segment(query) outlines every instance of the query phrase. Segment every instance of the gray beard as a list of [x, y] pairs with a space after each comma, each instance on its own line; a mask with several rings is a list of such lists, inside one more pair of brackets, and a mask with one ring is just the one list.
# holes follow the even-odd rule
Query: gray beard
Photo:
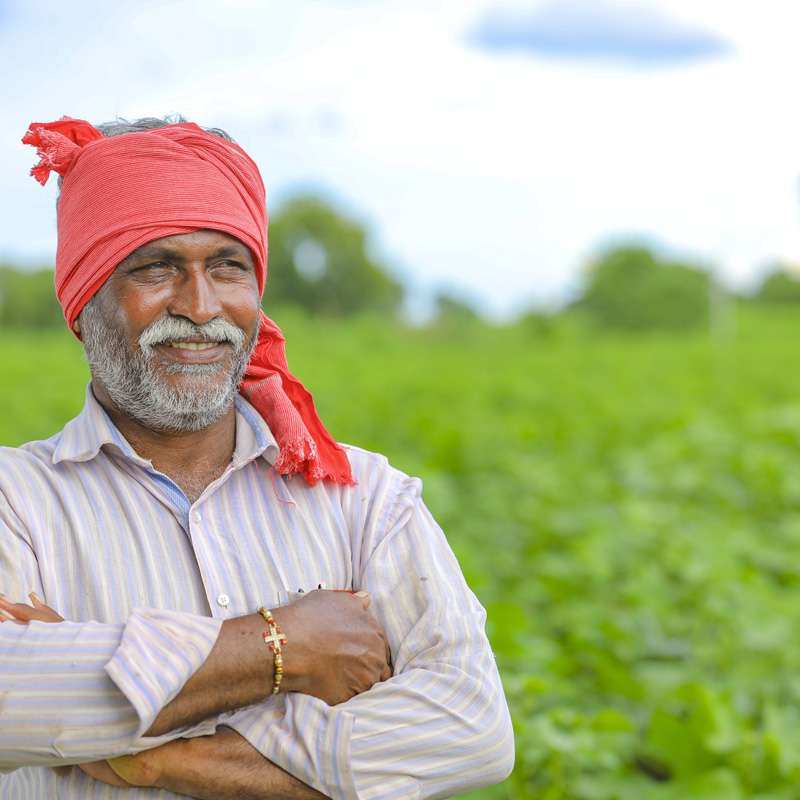
[[[243, 330], [220, 319], [197, 326], [180, 317], [160, 320], [146, 329], [139, 339], [141, 353], [132, 349], [117, 326], [113, 325], [99, 307], [96, 295], [84, 307], [80, 316], [84, 354], [94, 378], [101, 381], [111, 399], [123, 413], [153, 430], [182, 432], [202, 430], [217, 421], [232, 405], [256, 342], [255, 334], [249, 344]], [[233, 346], [232, 358], [220, 364], [172, 364], [165, 366], [155, 363], [154, 344], [186, 337], [197, 333], [209, 341], [228, 340]], [[171, 385], [164, 379], [171, 374], [186, 376], [178, 385]], [[226, 372], [225, 380], [219, 381], [220, 372]]]

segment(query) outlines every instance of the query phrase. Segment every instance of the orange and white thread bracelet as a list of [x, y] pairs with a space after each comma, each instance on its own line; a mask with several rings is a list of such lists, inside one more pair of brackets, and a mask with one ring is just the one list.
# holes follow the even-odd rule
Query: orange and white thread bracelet
[[281, 646], [287, 643], [286, 636], [282, 635], [280, 627], [276, 625], [271, 611], [261, 606], [258, 611], [269, 625], [269, 631], [263, 633], [264, 641], [274, 653], [274, 682], [272, 692], [273, 695], [278, 693], [283, 674], [283, 660]]

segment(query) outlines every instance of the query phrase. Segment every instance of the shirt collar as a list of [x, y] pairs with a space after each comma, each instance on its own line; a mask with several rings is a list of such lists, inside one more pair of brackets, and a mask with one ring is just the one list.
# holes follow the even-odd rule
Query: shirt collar
[[[150, 462], [137, 454], [114, 425], [105, 411], [96, 399], [90, 382], [87, 386], [85, 404], [80, 414], [65, 425], [52, 457], [54, 465], [62, 461], [81, 462], [91, 460], [103, 449], [121, 455], [146, 468], [151, 466]], [[279, 451], [276, 441], [267, 424], [250, 403], [238, 394], [234, 401], [236, 412], [236, 438], [232, 462], [234, 466], [261, 456], [270, 464], [275, 464]]]

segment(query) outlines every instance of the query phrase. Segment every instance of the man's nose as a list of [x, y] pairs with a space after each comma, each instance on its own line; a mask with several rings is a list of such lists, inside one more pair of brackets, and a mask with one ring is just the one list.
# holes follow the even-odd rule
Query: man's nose
[[201, 324], [221, 315], [223, 310], [222, 305], [213, 281], [202, 267], [190, 269], [176, 285], [168, 309], [169, 313], [175, 316], [182, 316], [196, 323]]

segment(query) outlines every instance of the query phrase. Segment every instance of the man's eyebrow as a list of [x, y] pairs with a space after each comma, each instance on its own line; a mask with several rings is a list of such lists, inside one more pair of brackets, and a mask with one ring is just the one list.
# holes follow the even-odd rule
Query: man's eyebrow
[[[136, 259], [167, 258], [175, 258], [181, 255], [173, 248], [164, 245], [146, 244], [138, 248], [128, 255], [121, 263]], [[244, 245], [226, 245], [221, 246], [210, 254], [209, 258], [219, 258], [234, 257], [252, 260], [252, 255], [249, 249]]]
[[226, 245], [213, 252], [213, 258], [226, 257], [240, 257], [252, 258], [249, 248], [243, 245]]

